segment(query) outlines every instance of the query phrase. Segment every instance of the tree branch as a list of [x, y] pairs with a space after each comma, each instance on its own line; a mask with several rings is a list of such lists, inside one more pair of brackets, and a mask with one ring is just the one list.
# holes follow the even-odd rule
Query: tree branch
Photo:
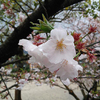
[[[12, 56], [19, 53], [18, 50], [18, 43], [20, 39], [25, 38], [34, 30], [30, 29], [30, 28], [32, 25], [27, 17], [26, 20], [21, 24], [17, 27], [17, 30], [14, 30], [12, 33], [7, 39], [0, 47], [0, 65], [6, 61]], [[45, 0], [43, 4], [43, 5], [47, 11], [48, 15], [48, 19], [49, 18], [55, 14], [57, 12], [65, 7], [69, 6], [73, 4], [77, 3], [81, 1], [82, 1], [84, 0]], [[38, 23], [38, 19], [42, 19], [42, 14], [46, 15], [45, 14], [45, 11], [43, 7], [40, 5], [40, 6], [37, 10], [33, 11], [33, 12], [29, 17], [33, 23]], [[68, 3], [64, 4], [65, 1]]]
[[0, 20], [8, 24], [14, 28], [15, 30], [16, 28], [16, 27], [7, 21], [5, 21], [5, 20], [0, 18]]
[[10, 96], [12, 100], [14, 99], [12, 97], [7, 86], [1, 74], [0, 73], [1, 79], [3, 82], [6, 88], [6, 91], [8, 91], [8, 93]]
[[13, 61], [1, 64], [1, 66], [6, 66], [7, 65], [16, 63], [22, 61], [28, 60], [30, 57], [26, 57], [24, 58], [23, 58]]
[[19, 3], [15, 0], [14, 0], [16, 3], [23, 11], [27, 16], [29, 20], [29, 15], [27, 13]]
[[74, 90], [69, 89], [69, 87], [65, 85], [64, 85], [69, 92], [69, 94], [71, 94], [76, 100], [80, 100], [79, 99], [73, 91]]

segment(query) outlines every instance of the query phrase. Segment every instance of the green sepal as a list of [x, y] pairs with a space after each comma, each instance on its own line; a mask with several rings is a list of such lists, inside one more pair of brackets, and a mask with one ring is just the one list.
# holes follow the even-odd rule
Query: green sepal
[[37, 20], [39, 20], [39, 24], [36, 24], [32, 22], [30, 23], [36, 27], [29, 27], [34, 30], [38, 30], [40, 32], [50, 33], [51, 30], [54, 29], [52, 25], [48, 22], [44, 15], [42, 13], [43, 21], [39, 19]]

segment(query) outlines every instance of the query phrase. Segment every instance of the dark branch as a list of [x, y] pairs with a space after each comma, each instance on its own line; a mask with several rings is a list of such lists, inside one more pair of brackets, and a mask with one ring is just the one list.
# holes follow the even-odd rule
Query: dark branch
[[12, 100], [13, 100], [13, 99], [7, 86], [1, 74], [0, 73], [1, 79], [3, 82], [5, 86], [7, 91], [8, 91], [8, 93], [10, 96]]
[[[8, 88], [9, 90], [14, 87], [18, 86], [18, 84], [15, 84], [13, 85]], [[7, 91], [7, 89], [3, 89], [5, 90], [0, 91], [0, 94]]]
[[6, 66], [7, 65], [16, 63], [22, 61], [28, 60], [30, 57], [26, 57], [24, 58], [23, 58], [13, 61], [1, 64], [1, 66]]

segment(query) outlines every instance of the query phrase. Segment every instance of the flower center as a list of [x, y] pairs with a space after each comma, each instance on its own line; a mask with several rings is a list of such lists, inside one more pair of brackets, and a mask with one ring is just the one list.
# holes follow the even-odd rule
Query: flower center
[[63, 44], [64, 39], [61, 39], [59, 42], [57, 39], [57, 44], [56, 49], [62, 51], [64, 50], [62, 49], [67, 47], [65, 46], [67, 45]]

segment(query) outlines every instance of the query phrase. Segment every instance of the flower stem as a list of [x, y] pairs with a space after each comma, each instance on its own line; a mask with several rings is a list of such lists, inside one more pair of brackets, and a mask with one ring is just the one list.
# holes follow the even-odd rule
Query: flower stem
[[80, 51], [79, 51], [74, 58], [78, 57], [81, 53]]
[[89, 35], [88, 32], [87, 34], [83, 36], [80, 40], [81, 42], [82, 40], [82, 39]]

